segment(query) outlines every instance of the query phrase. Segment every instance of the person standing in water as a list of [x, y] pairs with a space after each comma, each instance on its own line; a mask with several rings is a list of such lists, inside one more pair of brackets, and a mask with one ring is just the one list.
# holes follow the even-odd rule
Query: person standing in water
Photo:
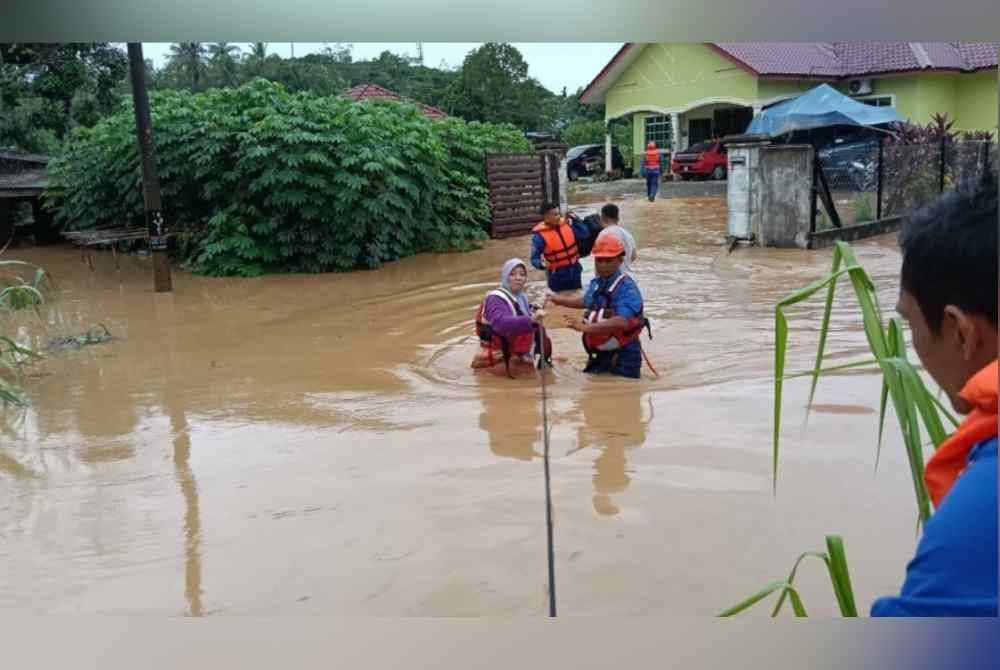
[[609, 373], [630, 378], [640, 378], [642, 352], [639, 337], [643, 328], [649, 325], [644, 315], [642, 295], [634, 279], [622, 271], [626, 250], [617, 235], [601, 233], [592, 250], [596, 275], [583, 296], [550, 295], [549, 299], [556, 305], [571, 308], [581, 308], [585, 310], [582, 318], [563, 317], [567, 327], [582, 333], [583, 345], [589, 357], [585, 373]]
[[647, 197], [650, 202], [654, 201], [658, 192], [661, 172], [660, 159], [660, 155], [657, 149], [655, 142], [648, 142], [643, 161], [643, 172], [646, 178], [647, 190]]
[[[476, 311], [475, 324], [480, 346], [472, 361], [471, 368], [497, 368], [501, 362], [507, 374], [511, 376], [511, 367], [523, 371], [528, 367], [534, 368], [533, 352], [537, 358], [541, 350], [539, 325], [544, 323], [545, 312], [529, 303], [525, 288], [527, 281], [527, 265], [517, 258], [506, 261], [502, 268], [500, 286], [487, 294]], [[546, 335], [544, 349], [547, 362], [551, 357], [551, 342]]]
[[637, 259], [637, 255], [635, 239], [629, 231], [619, 224], [619, 208], [613, 204], [607, 204], [602, 207], [600, 215], [600, 223], [601, 229], [595, 240], [606, 234], [615, 235], [622, 243], [625, 253], [622, 270], [628, 274], [632, 274], [631, 263]]
[[541, 209], [543, 220], [532, 229], [531, 263], [535, 268], [546, 271], [549, 290], [556, 292], [570, 291], [582, 289], [582, 267], [579, 261], [580, 257], [577, 236], [584, 238], [589, 234], [582, 222], [572, 225], [560, 215], [559, 205], [552, 203], [544, 203]]
[[[587, 237], [582, 239], [578, 233], [578, 244], [581, 258], [589, 255], [597, 238], [604, 230], [609, 229], [620, 238], [626, 250], [626, 256], [624, 266], [626, 272], [631, 272], [631, 263], [637, 259], [637, 248], [634, 238], [629, 231], [620, 225], [619, 208], [611, 203], [607, 203], [601, 208], [600, 212], [592, 214], [582, 219], [582, 225], [585, 229]], [[570, 215], [571, 221], [573, 217], [572, 211]]]

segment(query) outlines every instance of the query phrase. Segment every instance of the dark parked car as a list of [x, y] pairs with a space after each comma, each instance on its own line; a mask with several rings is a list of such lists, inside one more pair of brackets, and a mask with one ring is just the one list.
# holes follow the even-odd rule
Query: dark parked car
[[847, 191], [852, 190], [869, 190], [874, 187], [874, 182], [878, 150], [877, 140], [870, 138], [849, 138], [840, 137], [819, 148], [818, 157], [829, 187], [833, 190]]
[[[604, 144], [593, 144], [591, 145], [581, 145], [573, 147], [567, 152], [567, 176], [570, 181], [574, 181], [580, 177], [598, 173], [604, 170], [605, 163]], [[621, 153], [617, 146], [612, 146], [612, 170], [624, 170], [624, 161]]]

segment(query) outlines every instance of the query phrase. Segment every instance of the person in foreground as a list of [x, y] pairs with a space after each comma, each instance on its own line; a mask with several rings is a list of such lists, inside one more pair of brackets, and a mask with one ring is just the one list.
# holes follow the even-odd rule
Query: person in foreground
[[913, 346], [923, 366], [948, 397], [955, 411], [966, 416], [952, 436], [940, 445], [926, 465], [924, 477], [935, 511], [925, 527], [914, 558], [909, 562], [900, 595], [877, 599], [871, 607], [872, 617], [996, 617], [998, 613], [997, 405], [998, 395], [998, 220], [996, 176], [989, 176], [973, 186], [945, 194], [928, 207], [909, 218], [899, 236], [903, 259], [898, 311], [910, 326]]
[[[502, 268], [500, 286], [488, 293], [478, 307], [475, 318], [475, 326], [480, 346], [473, 359], [471, 367], [480, 369], [489, 368], [497, 370], [502, 362], [504, 370], [510, 377], [512, 367], [521, 372], [534, 369], [533, 353], [537, 357], [542, 349], [539, 345], [541, 333], [539, 325], [544, 323], [545, 312], [529, 303], [525, 288], [527, 281], [527, 265], [517, 258], [506, 261]], [[546, 361], [551, 364], [551, 342], [546, 335], [544, 348]]]
[[565, 316], [564, 320], [568, 327], [583, 334], [583, 343], [589, 357], [584, 373], [609, 373], [630, 378], [639, 378], [642, 359], [642, 352], [639, 337], [643, 328], [649, 325], [643, 314], [643, 299], [635, 279], [621, 271], [626, 252], [621, 240], [614, 234], [601, 234], [595, 243], [592, 252], [594, 259], [596, 276], [590, 283], [584, 296], [549, 295], [549, 300], [559, 306], [585, 309], [582, 319]]

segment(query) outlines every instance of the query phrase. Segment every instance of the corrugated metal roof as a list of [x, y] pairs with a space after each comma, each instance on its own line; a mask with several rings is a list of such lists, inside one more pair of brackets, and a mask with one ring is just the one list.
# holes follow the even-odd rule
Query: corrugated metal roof
[[885, 42], [782, 43], [747, 42], [743, 43], [715, 43], [716, 47], [761, 75], [827, 76], [841, 78], [930, 69], [969, 71], [998, 66], [997, 54], [1000, 42], [981, 43]]

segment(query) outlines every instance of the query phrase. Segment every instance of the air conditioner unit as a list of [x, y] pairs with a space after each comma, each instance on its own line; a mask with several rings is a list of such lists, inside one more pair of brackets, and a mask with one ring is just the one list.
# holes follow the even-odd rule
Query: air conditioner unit
[[851, 95], [857, 96], [870, 94], [872, 91], [872, 79], [854, 79], [848, 81], [848, 88]]

